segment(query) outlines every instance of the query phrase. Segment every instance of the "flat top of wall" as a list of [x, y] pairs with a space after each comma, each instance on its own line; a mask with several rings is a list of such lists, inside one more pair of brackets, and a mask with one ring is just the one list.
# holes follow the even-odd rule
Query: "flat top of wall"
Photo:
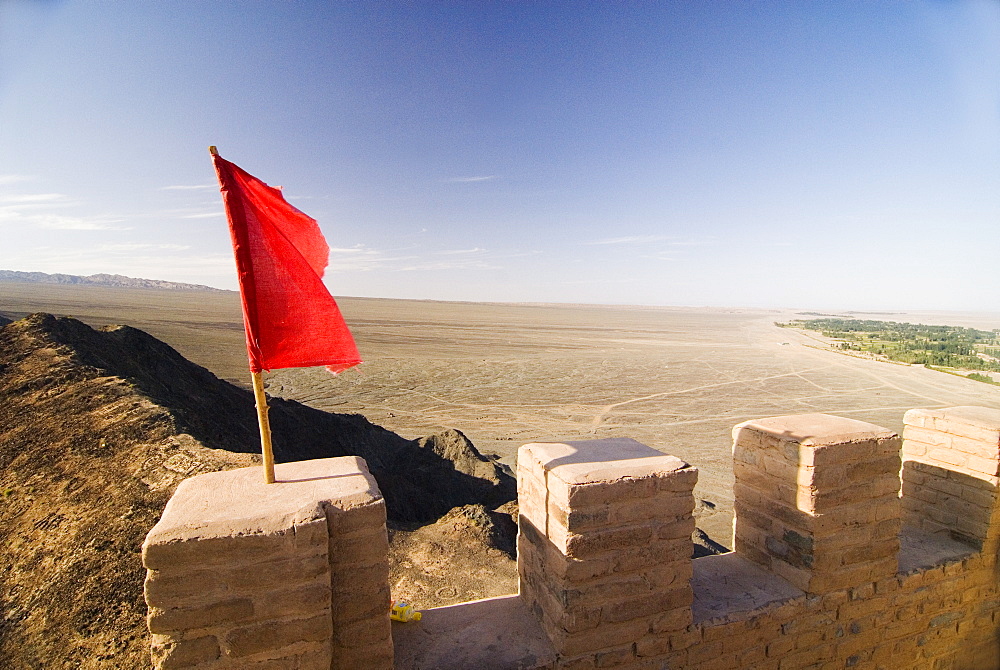
[[712, 619], [727, 619], [732, 620], [749, 618], [755, 611], [774, 603], [804, 596], [803, 592], [780, 577], [769, 572], [733, 552], [704, 557], [693, 560], [693, 574], [691, 582], [694, 594], [692, 609], [694, 623]]
[[915, 423], [918, 417], [946, 418], [990, 430], [1000, 431], [1000, 410], [996, 409], [978, 406], [958, 406], [942, 409], [913, 409], [906, 412], [904, 416], [904, 423], [911, 424]]
[[880, 426], [862, 421], [825, 414], [824, 413], [782, 416], [746, 421], [734, 427], [733, 431], [734, 439], [743, 428], [750, 428], [767, 433], [783, 440], [797, 442], [805, 446], [819, 446], [876, 439], [891, 438], [897, 436], [894, 432]]
[[676, 457], [664, 454], [631, 438], [610, 438], [596, 440], [555, 443], [535, 443], [522, 446], [518, 452], [534, 458], [548, 471], [569, 484], [582, 484], [607, 480], [619, 477], [639, 477], [667, 473], [686, 468], [688, 464]]
[[395, 669], [400, 670], [450, 670], [516, 668], [520, 670], [532, 670], [536, 668], [551, 668], [555, 661], [555, 653], [539, 623], [517, 595], [513, 595], [424, 610], [422, 621], [407, 623], [393, 622], [392, 636], [395, 648]]
[[899, 533], [900, 549], [898, 556], [898, 568], [900, 573], [906, 574], [919, 569], [926, 569], [964, 558], [977, 552], [976, 548], [940, 533], [934, 534], [912, 527], [904, 526]]
[[183, 481], [165, 508], [160, 520], [147, 536], [146, 543], [275, 532], [290, 528], [293, 524], [325, 517], [325, 506], [352, 507], [380, 500], [381, 495], [363, 460], [353, 456], [277, 464], [275, 469], [276, 483], [264, 484], [261, 466], [202, 474]]

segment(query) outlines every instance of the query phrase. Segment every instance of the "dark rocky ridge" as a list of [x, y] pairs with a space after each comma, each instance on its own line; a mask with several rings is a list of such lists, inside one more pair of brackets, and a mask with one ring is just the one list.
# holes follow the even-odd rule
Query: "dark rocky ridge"
[[[385, 497], [391, 520], [405, 522], [426, 522], [437, 518], [456, 506], [479, 503], [494, 507], [516, 497], [514, 478], [499, 463], [481, 455], [460, 431], [451, 430], [415, 441], [407, 440], [355, 414], [331, 414], [289, 400], [270, 398], [269, 402], [275, 460], [280, 462], [356, 454], [365, 458]], [[96, 331], [76, 319], [39, 314], [23, 320], [27, 331], [72, 349], [78, 362], [102, 375], [117, 377], [134, 387], [137, 392], [168, 412], [178, 433], [188, 433], [203, 446], [238, 453], [259, 454], [259, 435], [252, 393], [219, 379], [206, 369], [189, 362], [168, 345], [138, 329], [120, 325]]]
[[[141, 330], [119, 326], [97, 331], [74, 319], [37, 314], [0, 328], [0, 541], [7, 549], [0, 554], [0, 655], [6, 667], [128, 668], [149, 666], [139, 547], [178, 482], [189, 475], [260, 462], [253, 394], [221, 380]], [[404, 526], [434, 520], [458, 505], [485, 504], [489, 509], [515, 497], [515, 481], [499, 464], [479, 454], [459, 431], [450, 431], [417, 441], [407, 440], [356, 415], [333, 415], [286, 400], [271, 400], [276, 459], [281, 461], [354, 454], [364, 456], [384, 493], [392, 520]]]

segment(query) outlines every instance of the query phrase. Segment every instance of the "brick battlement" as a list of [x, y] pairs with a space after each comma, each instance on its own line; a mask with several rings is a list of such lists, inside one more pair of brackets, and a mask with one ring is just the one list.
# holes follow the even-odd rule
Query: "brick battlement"
[[[906, 412], [902, 437], [869, 423], [818, 414], [745, 421], [734, 429], [734, 552], [692, 560], [693, 494], [698, 471], [678, 459], [627, 439], [524, 445], [518, 452], [519, 535], [518, 542], [519, 595], [428, 610], [422, 622], [393, 628], [396, 668], [556, 668], [731, 669], [867, 668], [960, 670], [1000, 667], [1000, 589], [997, 578], [1000, 464], [1000, 410], [960, 407]], [[254, 524], [194, 520], [216, 504], [210, 500], [237, 471], [199, 476], [218, 478], [211, 486], [181, 486], [144, 546], [154, 659], [158, 668], [392, 668], [383, 504], [360, 459], [328, 459], [328, 467], [352, 469], [352, 476], [330, 477], [303, 497], [263, 517], [231, 505], [211, 514], [254, 517]], [[267, 574], [286, 575], [302, 598], [280, 597]], [[364, 480], [364, 492], [339, 490]]]

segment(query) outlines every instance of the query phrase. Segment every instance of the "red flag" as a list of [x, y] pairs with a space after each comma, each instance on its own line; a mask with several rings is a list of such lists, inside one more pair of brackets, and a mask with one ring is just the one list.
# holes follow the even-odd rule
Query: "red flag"
[[334, 372], [346, 369], [361, 362], [356, 346], [334, 299], [321, 280], [328, 262], [329, 248], [316, 222], [284, 200], [282, 193], [217, 155], [213, 155], [231, 233], [239, 279], [250, 368], [251, 372], [281, 368], [325, 365]]

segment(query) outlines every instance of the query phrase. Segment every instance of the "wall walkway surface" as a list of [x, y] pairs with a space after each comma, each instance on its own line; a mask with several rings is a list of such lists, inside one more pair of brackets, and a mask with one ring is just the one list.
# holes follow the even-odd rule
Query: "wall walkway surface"
[[[184, 482], [144, 545], [154, 664], [159, 668], [459, 668], [799, 669], [856, 668], [971, 670], [1000, 668], [1000, 592], [997, 572], [1000, 411], [975, 407], [907, 411], [902, 438], [873, 424], [821, 414], [778, 417], [745, 422], [734, 428], [734, 552], [692, 560], [693, 494], [698, 470], [675, 458], [628, 439], [524, 445], [518, 454], [519, 534], [518, 543], [519, 595], [427, 610], [421, 623], [389, 625], [384, 510], [379, 493], [360, 458], [298, 463], [278, 477], [299, 492], [260, 492], [258, 468], [205, 475]], [[280, 593], [288, 593], [289, 578], [302, 598], [282, 598], [272, 574], [285, 575]], [[272, 501], [251, 503], [243, 488]]]

